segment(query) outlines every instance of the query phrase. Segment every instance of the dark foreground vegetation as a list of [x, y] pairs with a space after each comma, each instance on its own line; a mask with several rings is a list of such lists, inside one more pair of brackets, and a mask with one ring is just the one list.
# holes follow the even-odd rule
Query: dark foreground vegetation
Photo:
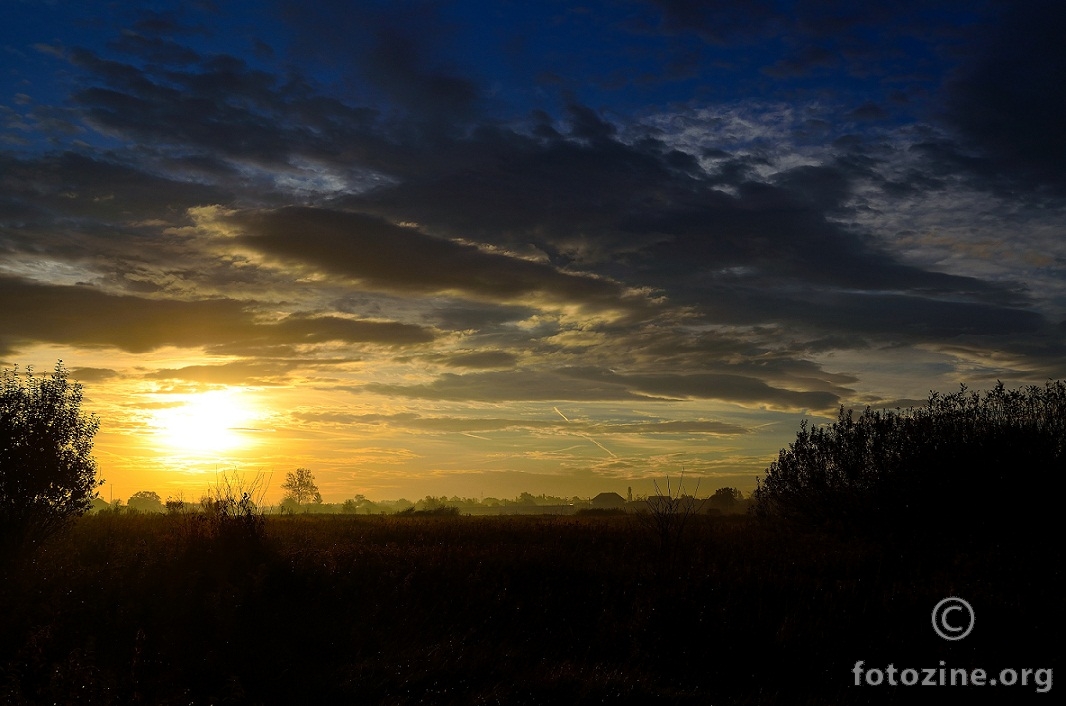
[[1066, 468], [1066, 382], [1058, 381], [1010, 390], [1001, 383], [984, 394], [964, 388], [953, 394], [932, 393], [925, 406], [892, 411], [866, 409], [859, 417], [841, 407], [837, 422], [813, 429], [803, 424], [795, 440], [769, 468], [755, 496], [758, 514], [802, 525], [908, 543], [929, 538], [978, 545], [1001, 542], [1005, 533], [1018, 532], [1018, 541], [1043, 541], [1061, 531], [1062, 496], [1055, 484]]
[[[708, 515], [678, 488], [648, 499], [645, 512], [556, 516], [467, 517], [440, 503], [392, 516], [263, 514], [258, 482], [225, 476], [197, 506], [167, 503], [167, 514], [117, 511], [83, 516], [99, 485], [90, 453], [97, 422], [79, 411], [82, 388], [68, 382], [61, 363], [46, 380], [5, 372], [0, 381], [0, 704], [701, 704], [1048, 703], [1062, 655], [1064, 590], [1058, 477], [1066, 468], [1066, 384], [932, 398], [918, 411], [842, 413], [834, 425], [802, 430], [767, 471], [749, 515]], [[952, 642], [933, 632], [933, 607], [953, 595], [969, 602], [977, 616], [972, 634]], [[286, 483], [297, 504], [320, 499], [309, 470]], [[944, 685], [977, 669], [1012, 686]], [[953, 612], [949, 628], [966, 618]]]
[[[854, 686], [853, 665], [910, 667], [1051, 668], [1061, 662], [1062, 594], [1061, 550], [1047, 538], [1033, 537], [1031, 543], [974, 550], [935, 546], [904, 552], [864, 540], [804, 532], [746, 517], [691, 517], [677, 541], [665, 542], [652, 525], [631, 516], [545, 517], [377, 516], [131, 515], [104, 513], [81, 518], [72, 530], [11, 561], [0, 586], [0, 703], [155, 704], [600, 704], [710, 704], [1017, 703], [1054, 698], [1034, 688]], [[963, 595], [976, 609], [974, 634], [958, 643], [938, 639], [930, 627], [930, 612], [940, 598]]]

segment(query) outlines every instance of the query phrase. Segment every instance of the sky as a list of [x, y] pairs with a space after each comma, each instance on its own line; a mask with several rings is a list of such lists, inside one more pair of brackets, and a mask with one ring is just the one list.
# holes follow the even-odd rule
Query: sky
[[747, 492], [805, 420], [828, 423], [839, 409], [920, 405], [930, 392], [1039, 384], [1066, 376], [1066, 7], [1058, 2], [675, 0], [596, 2], [213, 1], [125, 3], [0, 0], [0, 362], [47, 373], [60, 358], [86, 391], [85, 407], [102, 420], [95, 447], [105, 500], [144, 490], [195, 500], [221, 473], [262, 474], [268, 502], [278, 500], [286, 472], [311, 468], [326, 502], [435, 495], [510, 498], [521, 492], [584, 497], [603, 491], [649, 493], [669, 476], [705, 493], [727, 485]]

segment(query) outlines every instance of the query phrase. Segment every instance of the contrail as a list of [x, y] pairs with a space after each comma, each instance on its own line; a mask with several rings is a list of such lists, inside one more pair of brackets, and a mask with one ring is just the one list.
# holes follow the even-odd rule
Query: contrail
[[611, 450], [607, 449], [604, 445], [587, 435], [580, 434], [585, 438], [606, 452], [612, 457], [617, 458], [617, 455], [612, 452]]
[[462, 435], [477, 439], [488, 441], [492, 441], [491, 439], [483, 436], [479, 436], [471, 433], [465, 432], [458, 432]]
[[[574, 432], [578, 435], [599, 447], [611, 456], [617, 458], [617, 455], [615, 454], [601, 443], [592, 438], [586, 434], [578, 432]], [[563, 414], [558, 408], [553, 406], [553, 410], [568, 423], [572, 423], [570, 419]]]

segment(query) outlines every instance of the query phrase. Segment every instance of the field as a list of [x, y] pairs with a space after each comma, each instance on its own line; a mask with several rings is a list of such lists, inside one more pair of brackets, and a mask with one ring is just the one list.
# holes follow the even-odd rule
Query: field
[[[1062, 593], [1061, 549], [1048, 540], [980, 548], [896, 546], [801, 532], [740, 517], [696, 517], [670, 542], [634, 516], [550, 517], [289, 516], [220, 522], [198, 514], [148, 515], [105, 513], [81, 518], [71, 531], [7, 563], [0, 595], [0, 702], [7, 704], [296, 704], [836, 704], [973, 701], [1008, 703], [1052, 700], [1033, 685], [1005, 687], [856, 686], [852, 666], [912, 668], [1051, 668], [1061, 661]], [[976, 609], [976, 629], [964, 640], [949, 643], [933, 634], [929, 613], [940, 598], [962, 596]]]

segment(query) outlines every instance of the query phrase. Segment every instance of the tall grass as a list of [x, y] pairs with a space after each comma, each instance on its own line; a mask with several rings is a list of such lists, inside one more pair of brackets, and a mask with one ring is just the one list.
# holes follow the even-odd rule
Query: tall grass
[[[631, 517], [272, 516], [265, 518], [255, 552], [206, 533], [187, 533], [184, 515], [99, 515], [82, 518], [70, 533], [42, 547], [32, 568], [0, 584], [0, 703], [200, 704], [215, 703], [529, 704], [656, 703], [707, 704], [891, 703], [906, 695], [850, 689], [850, 668], [856, 659], [967, 666], [1042, 664], [1041, 640], [1051, 640], [1062, 625], [1060, 553], [1043, 556], [961, 552], [946, 563], [889, 551], [877, 544], [805, 533], [740, 517], [693, 517], [686, 530], [687, 543], [667, 581], [653, 570], [659, 547]], [[962, 651], [930, 635], [928, 612], [936, 601], [961, 589], [980, 610], [982, 625]]]

